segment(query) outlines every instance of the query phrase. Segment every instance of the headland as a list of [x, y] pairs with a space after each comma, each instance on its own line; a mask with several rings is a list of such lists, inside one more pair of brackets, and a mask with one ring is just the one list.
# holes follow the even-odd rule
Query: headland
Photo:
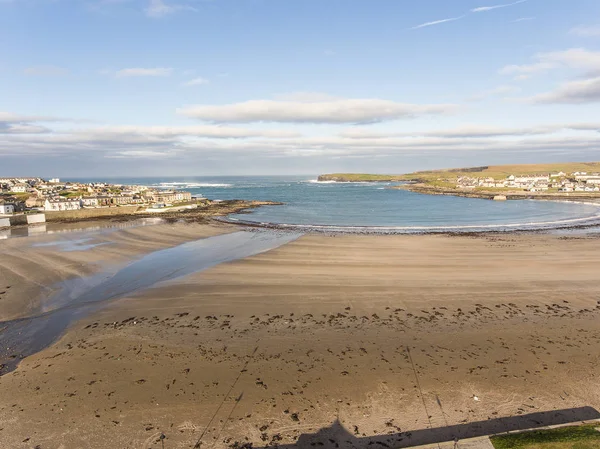
[[580, 201], [600, 202], [600, 162], [583, 162], [579, 163], [537, 164], [486, 166], [440, 170], [423, 171], [399, 175], [348, 174], [324, 174], [317, 178], [322, 182], [401, 182], [406, 184], [392, 187], [430, 195], [448, 195], [487, 199], [504, 199], [509, 200], [530, 199]]

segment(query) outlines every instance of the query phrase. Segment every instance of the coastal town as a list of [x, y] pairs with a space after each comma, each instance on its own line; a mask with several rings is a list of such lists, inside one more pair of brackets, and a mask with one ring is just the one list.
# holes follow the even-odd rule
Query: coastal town
[[195, 223], [211, 221], [214, 217], [221, 217], [263, 206], [272, 206], [282, 204], [277, 202], [239, 199], [208, 199], [197, 193], [193, 195], [190, 191], [179, 190], [172, 184], [153, 186], [117, 184], [105, 182], [89, 182], [63, 181], [57, 178], [49, 179], [22, 177], [0, 177], [0, 240], [15, 236], [39, 234], [47, 231], [46, 223], [59, 229], [61, 225], [85, 222], [95, 223], [108, 222], [121, 224], [149, 218], [158, 218], [164, 221]]
[[518, 175], [510, 175], [504, 179], [499, 180], [492, 177], [481, 177], [459, 176], [456, 181], [456, 187], [459, 189], [476, 189], [481, 188], [490, 189], [515, 189], [530, 192], [547, 192], [551, 191], [568, 193], [569, 192], [600, 192], [600, 172], [593, 173], [581, 172], [575, 172], [569, 174], [562, 172], [548, 174]]
[[0, 215], [7, 215], [23, 212], [48, 212], [71, 211], [87, 209], [114, 208], [124, 206], [138, 206], [153, 209], [161, 209], [176, 205], [182, 205], [193, 200], [191, 192], [168, 189], [154, 188], [143, 186], [132, 186], [99, 182], [99, 183], [64, 182], [57, 178], [46, 180], [39, 178], [0, 178]]

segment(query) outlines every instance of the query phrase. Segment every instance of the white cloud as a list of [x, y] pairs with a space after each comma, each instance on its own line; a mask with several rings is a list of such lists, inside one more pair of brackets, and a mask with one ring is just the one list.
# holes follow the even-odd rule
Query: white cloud
[[166, 139], [173, 139], [181, 137], [217, 138], [222, 139], [263, 137], [272, 138], [291, 138], [301, 136], [298, 132], [287, 130], [258, 130], [230, 127], [211, 125], [197, 125], [193, 126], [109, 126], [71, 130], [67, 134], [83, 136], [95, 139], [110, 139], [128, 136], [132, 138], [136, 137]]
[[[472, 151], [483, 152], [498, 151], [502, 152], [515, 150], [519, 151], [560, 149], [564, 150], [587, 149], [597, 149], [600, 144], [600, 135], [595, 136], [569, 136], [529, 137], [513, 140], [486, 138], [476, 139], [461, 138], [451, 139], [428, 137], [408, 138], [350, 139], [339, 137], [326, 137], [295, 139], [287, 139], [216, 141], [207, 139], [182, 142], [166, 149], [164, 144], [157, 145], [141, 142], [106, 142], [102, 143], [79, 141], [61, 143], [41, 140], [31, 141], [19, 140], [12, 148], [19, 148], [21, 152], [28, 149], [32, 151], [62, 153], [80, 153], [85, 150], [105, 152], [105, 157], [117, 155], [145, 152], [161, 153], [177, 151], [182, 155], [196, 153], [207, 155], [214, 154], [223, 156], [229, 152], [241, 152], [250, 157], [264, 154], [283, 155], [297, 154], [324, 155], [372, 155], [399, 154], [411, 151], [446, 151], [450, 152], [461, 151]], [[0, 152], [10, 152], [11, 145], [2, 145]]]
[[474, 13], [485, 12], [492, 10], [513, 6], [519, 4], [524, 3], [528, 0], [519, 0], [512, 3], [489, 6], [478, 7], [470, 10]]
[[63, 76], [69, 73], [68, 69], [56, 66], [50, 65], [44, 65], [42, 66], [36, 66], [27, 68], [24, 70], [24, 74], [30, 76]]
[[123, 151], [120, 151], [114, 154], [110, 154], [105, 157], [120, 159], [120, 158], [153, 159], [160, 159], [170, 157], [172, 157], [174, 153], [173, 151], [163, 151], [141, 150], [127, 150]]
[[45, 121], [61, 121], [65, 120], [54, 117], [46, 116], [38, 116], [22, 115], [6, 112], [0, 111], [0, 122], [22, 122]]
[[184, 83], [183, 85], [186, 86], [194, 86], [208, 84], [209, 82], [209, 80], [201, 77], [198, 77]]
[[500, 74], [509, 75], [518, 75], [519, 79], [525, 79], [522, 77], [528, 77], [536, 73], [543, 72], [558, 68], [566, 68], [584, 70], [588, 70], [590, 76], [600, 71], [600, 52], [591, 51], [581, 48], [573, 48], [567, 50], [543, 53], [539, 53], [534, 56], [535, 62], [531, 64], [519, 65], [510, 65], [506, 66], [500, 70]]
[[588, 79], [568, 82], [560, 86], [554, 91], [534, 96], [529, 99], [532, 102], [538, 104], [575, 104], [596, 103], [600, 103], [600, 77]]
[[570, 123], [560, 124], [538, 125], [519, 128], [515, 127], [501, 127], [484, 125], [470, 124], [463, 125], [455, 128], [425, 131], [416, 131], [392, 133], [386, 132], [365, 130], [364, 128], [349, 128], [339, 134], [341, 137], [353, 139], [384, 139], [392, 137], [431, 137], [449, 139], [478, 139], [494, 137], [508, 137], [542, 135], [551, 134], [566, 130], [579, 131], [595, 131], [600, 130], [600, 122], [596, 123]]
[[409, 28], [413, 30], [436, 25], [448, 22], [456, 21], [461, 19], [465, 17], [464, 15], [462, 16], [444, 19], [428, 22]]
[[164, 77], [172, 75], [173, 69], [171, 68], [126, 68], [119, 70], [115, 73], [116, 78], [129, 77], [138, 77], [142, 76], [155, 77]]
[[564, 51], [545, 53], [541, 54], [540, 57], [551, 62], [571, 68], [591, 70], [596, 70], [600, 68], [600, 52], [596, 51], [591, 51], [581, 48], [574, 48]]
[[[487, 6], [477, 7], [470, 10], [469, 13], [476, 13], [485, 12], [501, 8], [504, 8], [524, 3], [529, 0], [519, 0], [512, 3]], [[411, 30], [423, 28], [445, 23], [459, 20], [467, 16], [464, 13], [463, 15], [455, 17], [427, 22], [421, 24], [410, 28]], [[528, 20], [531, 18], [524, 18], [521, 20]]]
[[278, 155], [343, 156], [360, 156], [367, 157], [400, 154], [409, 152], [442, 151], [452, 152], [463, 151], [491, 152], [564, 150], [568, 151], [596, 149], [600, 144], [600, 134], [589, 136], [561, 136], [525, 137], [513, 140], [489, 138], [455, 138], [451, 139], [431, 137], [397, 138], [391, 137], [352, 139], [339, 136], [309, 138], [288, 140], [238, 141], [223, 141], [219, 142], [201, 141], [186, 143], [178, 147], [180, 150], [192, 152], [211, 152], [219, 154], [233, 152], [257, 155], [272, 154]]
[[276, 122], [285, 123], [342, 124], [346, 123], [365, 124], [431, 114], [446, 114], [454, 112], [458, 109], [458, 105], [446, 104], [439, 104], [423, 105], [399, 103], [387, 100], [375, 99], [333, 99], [335, 100], [306, 102], [294, 101], [256, 100], [239, 103], [223, 105], [198, 105], [177, 109], [178, 113], [189, 117], [212, 122], [227, 123]]
[[50, 129], [40, 125], [36, 125], [25, 123], [8, 123], [0, 121], [0, 134], [32, 134], [45, 133], [50, 132]]
[[[509, 65], [504, 67], [500, 70], [500, 74], [507, 75], [515, 74], [524, 75], [527, 77], [532, 74], [535, 73], [549, 70], [557, 66], [553, 63], [549, 62], [539, 62], [534, 64], [522, 65]], [[519, 79], [527, 79], [522, 77]]]
[[[188, 160], [195, 155], [205, 160], [212, 157], [223, 160], [227, 158], [281, 157], [290, 156], [319, 157], [369, 157], [427, 152], [447, 152], [470, 151], [484, 152], [535, 151], [592, 151], [600, 146], [600, 123], [551, 124], [517, 128], [506, 128], [482, 125], [465, 125], [455, 128], [425, 131], [393, 132], [370, 132], [363, 127], [347, 130], [339, 135], [304, 137], [285, 130], [245, 130], [237, 128], [213, 126], [109, 126], [67, 130], [61, 129], [47, 133], [29, 134], [0, 134], [0, 155], [79, 156], [83, 154], [88, 158], [160, 159], [168, 156]], [[577, 131], [581, 133], [560, 134], [564, 130]]]
[[192, 11], [196, 12], [198, 10], [189, 5], [175, 4], [168, 4], [161, 0], [150, 0], [148, 6], [145, 10], [146, 14], [150, 17], [156, 18], [160, 18], [174, 13], [183, 10]]
[[535, 20], [535, 17], [523, 17], [516, 19], [511, 22], [516, 23], [527, 21]]
[[26, 116], [0, 111], [0, 134], [37, 134], [50, 132], [49, 128], [35, 123], [37, 122], [50, 122], [65, 121], [65, 120], [53, 117], [41, 116]]
[[581, 25], [570, 30], [570, 33], [583, 37], [600, 37], [600, 25], [585, 26]]

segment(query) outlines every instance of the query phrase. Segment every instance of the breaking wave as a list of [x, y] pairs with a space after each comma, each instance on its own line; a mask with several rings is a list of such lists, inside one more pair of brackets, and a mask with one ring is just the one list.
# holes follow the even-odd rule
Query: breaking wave
[[157, 185], [156, 186], [160, 188], [195, 188], [210, 187], [219, 188], [232, 187], [232, 184], [222, 183], [202, 183], [180, 182], [164, 182]]
[[342, 181], [344, 182], [330, 180], [326, 181], [312, 180], [308, 180], [303, 183], [314, 184], [330, 184], [345, 185], [368, 186], [383, 185], [387, 186], [393, 183], [387, 182], [368, 182]]

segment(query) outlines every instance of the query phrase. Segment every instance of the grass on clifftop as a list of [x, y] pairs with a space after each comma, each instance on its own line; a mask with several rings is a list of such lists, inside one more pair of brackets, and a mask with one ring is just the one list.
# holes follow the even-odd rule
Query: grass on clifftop
[[326, 180], [335, 178], [347, 181], [398, 181], [417, 180], [424, 181], [429, 183], [440, 178], [450, 178], [454, 179], [460, 176], [466, 176], [483, 178], [490, 177], [500, 180], [504, 179], [510, 175], [524, 175], [557, 173], [561, 171], [568, 174], [579, 171], [582, 172], [600, 172], [600, 162], [568, 162], [566, 163], [540, 164], [522, 164], [487, 166], [437, 170], [423, 171], [400, 175], [363, 174], [353, 173], [340, 173], [321, 175], [320, 179]]
[[596, 429], [599, 425], [587, 425], [583, 426], [566, 427], [549, 430], [543, 430], [506, 435], [492, 437], [491, 440], [495, 449], [596, 449], [600, 448], [600, 432]]
[[574, 163], [534, 164], [524, 164], [502, 165], [452, 169], [427, 171], [412, 173], [415, 177], [434, 178], [449, 176], [454, 177], [462, 176], [481, 177], [491, 177], [497, 179], [504, 179], [510, 175], [523, 175], [544, 174], [557, 173], [561, 171], [566, 173], [581, 172], [596, 172], [600, 171], [600, 162], [578, 162]]

